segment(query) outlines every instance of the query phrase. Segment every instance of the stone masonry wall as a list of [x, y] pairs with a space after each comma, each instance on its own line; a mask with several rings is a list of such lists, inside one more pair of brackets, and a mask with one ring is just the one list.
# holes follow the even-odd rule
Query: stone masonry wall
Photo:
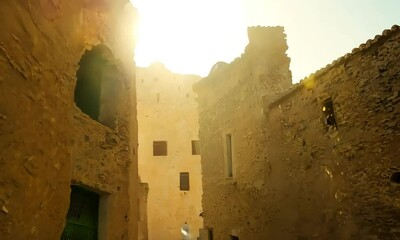
[[[289, 64], [290, 60], [285, 53], [287, 47], [282, 27], [274, 27], [268, 28], [256, 27], [249, 29], [249, 43], [243, 55], [230, 64], [214, 67], [209, 76], [201, 81], [193, 87], [198, 94], [200, 131], [199, 133], [202, 151], [203, 207], [204, 224], [205, 228], [212, 228], [214, 239], [228, 239], [229, 235], [240, 236], [240, 240], [244, 235], [249, 239], [260, 239], [259, 231], [270, 218], [265, 212], [263, 201], [267, 195], [264, 190], [264, 175], [266, 160], [258, 151], [266, 145], [262, 137], [264, 121], [262, 97], [273, 98], [279, 93], [291, 86], [291, 74], [289, 70]], [[232, 139], [233, 177], [227, 176], [225, 136], [231, 133]]]
[[[202, 212], [201, 200], [202, 192], [200, 155], [192, 155], [192, 140], [198, 140], [198, 120], [197, 105], [195, 100], [196, 96], [192, 89], [193, 84], [200, 80], [199, 76], [173, 73], [160, 63], [155, 63], [146, 68], [137, 68], [137, 82], [136, 87], [138, 91], [137, 97], [139, 140], [139, 172], [141, 179], [149, 185], [149, 192], [147, 201], [148, 211], [148, 226], [149, 240], [169, 240], [182, 239], [181, 227], [186, 221], [192, 239], [196, 239], [198, 235], [198, 230], [203, 224], [202, 218], [198, 215]], [[153, 141], [167, 141], [167, 154], [163, 156], [153, 156]], [[186, 191], [180, 190], [180, 172], [188, 172], [190, 189]]]
[[[268, 177], [267, 191], [277, 193], [269, 196], [266, 204], [280, 212], [270, 224], [266, 225], [266, 237], [286, 236], [287, 240], [297, 238], [306, 239], [400, 239], [400, 234], [397, 222], [400, 216], [399, 184], [390, 181], [391, 175], [400, 170], [398, 158], [400, 151], [400, 127], [398, 121], [400, 117], [400, 91], [400, 29], [395, 26], [391, 31], [387, 30], [380, 36], [355, 50], [350, 54], [305, 79], [293, 90], [269, 106], [267, 117], [268, 121], [266, 152], [272, 170]], [[326, 126], [323, 110], [323, 103], [328, 97], [332, 99], [338, 129]]]
[[[233, 87], [222, 83], [231, 81], [231, 72], [241, 67], [231, 63], [232, 71], [222, 73], [216, 77], [212, 73], [198, 84], [200, 119], [200, 138], [202, 145], [202, 158], [204, 225], [213, 231], [214, 239], [227, 239], [231, 235], [244, 239], [394, 239], [400, 238], [396, 219], [399, 219], [399, 179], [393, 178], [393, 173], [399, 172], [398, 158], [400, 133], [398, 124], [399, 114], [399, 45], [400, 29], [395, 26], [390, 30], [385, 30], [383, 34], [355, 49], [349, 54], [313, 74], [284, 93], [278, 88], [264, 91], [263, 101], [257, 98], [257, 85], [250, 81], [239, 82]], [[233, 160], [233, 178], [226, 177], [226, 150], [224, 137], [228, 133], [232, 135]], [[332, 99], [337, 128], [327, 126], [323, 109], [324, 100]], [[217, 87], [211, 94], [207, 91], [208, 87]], [[277, 84], [281, 81], [274, 81], [274, 74], [269, 80]], [[252, 69], [243, 69], [249, 74]], [[272, 60], [279, 63], [281, 58]]]
[[[51, 0], [29, 1], [15, 1], [7, 0], [0, 3], [1, 34], [0, 39], [0, 168], [0, 239], [59, 239], [63, 230], [69, 205], [70, 189], [71, 184], [78, 184], [101, 194], [102, 213], [108, 217], [99, 220], [108, 222], [108, 227], [100, 230], [100, 239], [137, 239], [137, 215], [138, 183], [136, 153], [137, 135], [128, 141], [128, 136], [134, 136], [136, 120], [130, 121], [131, 115], [136, 113], [135, 105], [131, 106], [131, 96], [135, 100], [134, 67], [133, 57], [134, 43], [128, 32], [132, 31], [135, 11], [123, 0], [113, 1], [75, 0], [71, 1]], [[114, 130], [94, 121], [76, 107], [74, 101], [74, 92], [79, 61], [86, 51], [100, 44], [110, 49], [122, 71], [124, 85], [121, 91], [121, 100], [118, 109], [118, 127]]]

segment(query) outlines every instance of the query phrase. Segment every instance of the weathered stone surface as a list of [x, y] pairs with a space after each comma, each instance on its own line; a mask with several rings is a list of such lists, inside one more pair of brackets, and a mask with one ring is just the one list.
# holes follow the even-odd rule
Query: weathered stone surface
[[[69, 205], [71, 184], [79, 184], [96, 192], [107, 198], [108, 214], [106, 219], [100, 219], [108, 223], [99, 235], [106, 239], [137, 239], [137, 210], [138, 190], [137, 161], [126, 148], [137, 147], [137, 137], [128, 142], [129, 130], [135, 131], [136, 119], [131, 120], [131, 109], [136, 114], [135, 105], [131, 106], [131, 97], [135, 100], [134, 84], [133, 42], [127, 44], [121, 35], [133, 25], [125, 21], [133, 12], [127, 5], [127, 0], [105, 1], [99, 6], [97, 1], [80, 0], [66, 1], [51, 0], [31, 1], [16, 1], [6, 0], [0, 2], [0, 31], [0, 76], [0, 205], [5, 207], [8, 213], [0, 211], [0, 238], [5, 240], [10, 239], [60, 239], [65, 223]], [[81, 57], [84, 53], [98, 45], [108, 49], [120, 63], [119, 69], [123, 76], [124, 85], [120, 94], [121, 99], [117, 115], [119, 126], [113, 130], [90, 118], [74, 106], [74, 91], [77, 80], [76, 74]], [[118, 142], [104, 140], [110, 131]], [[107, 142], [109, 148], [101, 149], [102, 142]], [[130, 223], [124, 217], [129, 215]]]
[[[213, 230], [215, 239], [227, 239], [233, 232], [242, 239], [400, 239], [397, 223], [400, 218], [398, 185], [390, 181], [390, 176], [399, 170], [400, 141], [398, 93], [400, 87], [399, 74], [400, 50], [400, 33], [396, 27], [359, 48], [313, 74], [286, 92], [291, 83], [287, 59], [283, 58], [285, 48], [278, 47], [272, 56], [261, 50], [251, 56], [247, 51], [243, 57], [201, 80], [195, 89], [199, 95], [198, 99], [200, 112], [200, 139], [202, 144], [203, 202], [205, 227]], [[225, 134], [232, 134], [234, 178], [226, 178], [226, 159]], [[322, 103], [328, 98], [332, 99], [337, 127], [325, 126]], [[278, 73], [270, 75], [270, 82], [279, 87], [269, 85], [264, 88], [254, 75], [255, 70]], [[281, 33], [276, 33], [273, 43], [277, 45], [284, 44]], [[245, 81], [238, 81], [242, 76], [247, 76]], [[231, 77], [232, 72], [236, 73], [236, 78]], [[280, 96], [271, 102], [271, 97]]]

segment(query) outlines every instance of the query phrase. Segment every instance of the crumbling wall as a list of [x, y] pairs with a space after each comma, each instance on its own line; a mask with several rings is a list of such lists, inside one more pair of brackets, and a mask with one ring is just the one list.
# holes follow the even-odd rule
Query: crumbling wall
[[[272, 101], [280, 90], [265, 94], [262, 100], [251, 101], [259, 90], [251, 85], [251, 79], [224, 90], [216, 82], [231, 81], [230, 73], [212, 79], [212, 73], [198, 84], [200, 119], [200, 137], [202, 144], [203, 201], [205, 227], [212, 230], [214, 239], [224, 239], [232, 235], [244, 239], [399, 239], [397, 223], [399, 216], [398, 179], [392, 175], [400, 170], [397, 158], [399, 154], [399, 80], [399, 43], [400, 31], [397, 25], [390, 30], [385, 30], [383, 34], [355, 49], [349, 54], [320, 70]], [[226, 150], [224, 137], [228, 133], [232, 134], [234, 178], [226, 177]], [[327, 99], [332, 100], [336, 124], [328, 125], [323, 108]], [[223, 94], [216, 96], [218, 89], [208, 95], [205, 88], [217, 85]], [[262, 111], [257, 107], [264, 104]]]
[[[100, 237], [110, 239], [137, 239], [137, 162], [135, 158], [137, 143], [137, 137], [129, 141], [127, 136], [136, 136], [130, 129], [135, 130], [135, 121], [130, 121], [131, 113], [136, 114], [135, 105], [131, 106], [131, 97], [135, 98], [133, 53], [134, 43], [126, 44], [124, 48], [120, 47], [132, 27], [132, 9], [127, 8], [127, 1], [95, 1], [89, 0], [59, 1], [43, 0], [39, 1], [1, 1], [0, 6], [1, 25], [0, 48], [0, 95], [0, 147], [2, 151], [0, 157], [0, 206], [0, 235], [2, 239], [59, 239], [63, 230], [69, 205], [70, 185], [78, 183], [96, 192], [109, 196], [107, 203], [108, 214], [107, 219], [111, 223]], [[115, 130], [109, 129], [80, 112], [74, 104], [74, 91], [79, 61], [87, 49], [100, 44], [107, 45], [123, 70], [125, 84], [122, 89], [118, 117], [119, 126]]]
[[[268, 119], [266, 152], [272, 170], [268, 178], [267, 190], [278, 193], [267, 198], [266, 203], [281, 213], [275, 215], [275, 220], [266, 226], [266, 237], [281, 237], [284, 231], [287, 238], [352, 239], [396, 239], [400, 238], [397, 220], [400, 216], [399, 185], [390, 180], [392, 174], [399, 171], [400, 165], [398, 160], [400, 129], [398, 122], [400, 111], [398, 104], [400, 100], [399, 92], [400, 30], [396, 25], [392, 30], [386, 30], [383, 34], [353, 50], [353, 52], [305, 79], [294, 89], [272, 104], [266, 109]], [[323, 112], [324, 100], [332, 99], [337, 128], [326, 124], [326, 118]], [[282, 214], [283, 210], [287, 215]]]
[[[274, 27], [268, 28], [257, 27], [248, 29], [249, 37], [249, 43], [243, 55], [230, 64], [213, 68], [209, 75], [193, 87], [198, 94], [200, 133], [200, 137], [202, 153], [203, 205], [204, 226], [213, 230], [214, 239], [227, 239], [231, 235], [249, 239], [263, 239], [260, 234], [261, 229], [270, 218], [263, 203], [268, 194], [264, 190], [265, 181], [263, 177], [268, 169], [265, 157], [258, 152], [265, 147], [266, 140], [263, 139], [265, 119], [263, 113], [263, 98], [272, 99], [291, 85], [291, 74], [289, 70], [290, 59], [285, 54], [287, 47], [282, 27]], [[232, 141], [233, 177], [229, 177], [227, 173], [227, 156], [226, 137], [227, 133], [231, 135]]]

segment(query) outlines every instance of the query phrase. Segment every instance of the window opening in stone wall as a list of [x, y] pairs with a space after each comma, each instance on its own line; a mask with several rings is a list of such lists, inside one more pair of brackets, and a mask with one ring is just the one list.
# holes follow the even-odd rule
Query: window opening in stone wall
[[81, 239], [94, 240], [98, 239], [98, 218], [99, 200], [99, 196], [92, 192], [83, 189], [76, 186], [71, 186], [70, 206], [67, 215], [67, 222], [60, 240]]
[[118, 100], [121, 84], [121, 75], [117, 67], [113, 62], [114, 62], [111, 51], [102, 46], [98, 46], [85, 52], [79, 63], [79, 68], [76, 74], [77, 80], [74, 95], [74, 99], [77, 107], [91, 118], [111, 128], [115, 129], [116, 125], [116, 120]]
[[230, 240], [239, 240], [239, 237], [231, 235], [230, 236]]
[[191, 141], [192, 149], [192, 155], [200, 155], [200, 144], [199, 140], [193, 140]]
[[138, 199], [137, 202], [137, 207], [138, 221], [142, 221], [142, 218], [140, 206], [140, 199]]
[[397, 184], [400, 184], [400, 172], [394, 172], [391, 176], [390, 181]]
[[206, 230], [205, 235], [206, 233], [205, 240], [213, 240], [213, 228], [208, 228], [204, 229]]
[[226, 147], [227, 165], [227, 176], [229, 177], [233, 177], [233, 173], [232, 158], [232, 138], [231, 134], [227, 134], [226, 137]]
[[183, 191], [188, 191], [190, 190], [189, 177], [189, 172], [180, 172], [180, 190]]
[[153, 141], [153, 156], [167, 156], [167, 141]]
[[327, 98], [323, 103], [323, 107], [322, 110], [324, 114], [324, 121], [327, 127], [328, 126], [333, 127], [335, 130], [337, 127], [337, 125], [334, 112], [333, 103], [331, 98]]

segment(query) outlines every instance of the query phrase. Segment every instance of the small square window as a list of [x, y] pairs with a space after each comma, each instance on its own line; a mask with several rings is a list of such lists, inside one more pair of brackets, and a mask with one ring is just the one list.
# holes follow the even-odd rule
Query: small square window
[[180, 190], [183, 191], [188, 191], [190, 190], [189, 177], [189, 172], [180, 172]]
[[199, 140], [193, 140], [191, 141], [192, 147], [192, 155], [200, 155], [200, 144]]
[[167, 156], [167, 141], [153, 141], [153, 156]]

